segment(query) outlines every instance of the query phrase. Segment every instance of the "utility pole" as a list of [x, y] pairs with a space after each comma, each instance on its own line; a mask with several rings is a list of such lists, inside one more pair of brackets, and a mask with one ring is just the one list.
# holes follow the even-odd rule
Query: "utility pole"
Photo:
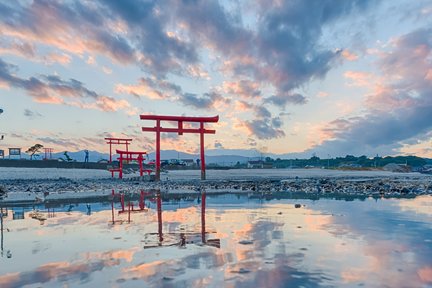
[[3, 208], [0, 208], [0, 225], [1, 233], [0, 231], [1, 235], [1, 249], [0, 251], [2, 257], [3, 255], [3, 248], [4, 250], [3, 245]]
[[[4, 140], [4, 135], [2, 135], [4, 134], [0, 135], [0, 140]], [[4, 113], [3, 112], [3, 109], [0, 108], [0, 114]]]

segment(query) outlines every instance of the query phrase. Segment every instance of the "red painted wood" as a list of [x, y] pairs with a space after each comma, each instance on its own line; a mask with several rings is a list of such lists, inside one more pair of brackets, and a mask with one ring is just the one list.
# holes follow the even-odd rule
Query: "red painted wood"
[[195, 122], [211, 122], [215, 123], [219, 121], [219, 116], [207, 117], [199, 117], [179, 116], [174, 116], [154, 115], [140, 115], [140, 119], [143, 120], [153, 120], [170, 121], [174, 121]]
[[[156, 165], [155, 163], [156, 171], [156, 180], [159, 181], [160, 179], [160, 165], [161, 167], [160, 158], [160, 132], [174, 133], [178, 133], [178, 135], [183, 135], [183, 133], [191, 133], [200, 134], [200, 147], [201, 169], [201, 179], [205, 180], [206, 176], [205, 169], [204, 140], [204, 134], [215, 134], [217, 131], [210, 129], [204, 129], [204, 123], [215, 123], [219, 121], [219, 116], [207, 117], [174, 116], [156, 115], [140, 115], [141, 120], [156, 120], [156, 126], [152, 127], [142, 127], [143, 132], [156, 132]], [[161, 121], [177, 121], [177, 127], [161, 127]], [[200, 123], [200, 128], [183, 128], [183, 122], [187, 122]]]

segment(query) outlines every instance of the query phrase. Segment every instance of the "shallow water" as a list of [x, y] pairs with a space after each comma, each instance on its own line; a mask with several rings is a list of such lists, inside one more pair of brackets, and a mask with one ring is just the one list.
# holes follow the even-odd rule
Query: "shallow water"
[[[134, 201], [135, 212], [129, 214], [127, 204], [122, 214], [120, 203], [105, 203], [53, 204], [49, 209], [44, 206], [36, 207], [47, 220], [41, 221], [29, 217], [33, 207], [9, 207], [3, 220], [2, 253], [0, 260], [0, 287], [92, 287], [347, 287], [432, 287], [432, 196], [421, 196], [414, 199], [372, 199], [348, 201], [328, 199], [313, 200], [303, 199], [262, 199], [245, 195], [223, 194], [172, 199], [146, 195], [142, 211]], [[13, 220], [14, 211], [17, 217], [24, 211], [24, 219]], [[301, 204], [301, 208], [294, 208], [296, 203]]]

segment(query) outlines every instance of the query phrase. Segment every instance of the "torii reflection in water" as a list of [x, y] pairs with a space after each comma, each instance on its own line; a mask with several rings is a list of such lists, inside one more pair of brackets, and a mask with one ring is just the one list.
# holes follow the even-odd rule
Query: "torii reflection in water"
[[156, 204], [158, 227], [157, 233], [148, 233], [147, 236], [156, 236], [157, 240], [149, 245], [144, 246], [145, 249], [167, 246], [173, 246], [186, 247], [187, 244], [192, 244], [205, 245], [220, 248], [220, 239], [207, 239], [209, 234], [206, 230], [206, 193], [203, 191], [197, 200], [201, 207], [201, 232], [172, 232], [164, 233], [163, 230], [162, 196], [160, 192], [154, 194], [141, 191], [138, 207], [135, 210], [133, 203], [129, 202], [127, 206], [125, 205], [124, 194], [116, 194], [113, 190], [112, 213], [112, 224], [125, 222], [121, 220], [115, 220], [114, 197], [119, 195], [120, 199], [121, 209], [118, 213], [128, 213], [128, 223], [130, 223], [130, 214], [138, 212], [147, 212], [149, 208], [145, 207], [144, 196], [153, 195], [148, 197], [148, 199], [155, 201]]
[[[201, 205], [201, 232], [175, 232], [165, 233], [165, 236], [171, 236], [170, 239], [179, 237], [178, 241], [171, 242], [164, 241], [164, 235], [162, 227], [163, 220], [162, 217], [162, 205], [161, 194], [157, 193], [156, 197], [157, 205], [158, 227], [158, 241], [157, 245], [145, 245], [144, 247], [145, 249], [166, 246], [178, 246], [182, 248], [186, 247], [186, 244], [199, 244], [220, 248], [220, 239], [207, 239], [209, 232], [206, 231], [206, 215], [205, 211], [206, 207], [206, 193], [202, 192], [198, 201]], [[194, 239], [201, 238], [201, 243]], [[153, 233], [150, 233], [151, 236]]]
[[[4, 253], [4, 237], [3, 233], [4, 233], [3, 221], [3, 217], [7, 217], [8, 215], [8, 211], [6, 207], [4, 211], [4, 207], [0, 207], [0, 241], [0, 256], [3, 257]], [[12, 256], [10, 250], [7, 250], [6, 254], [7, 258], [11, 258]]]

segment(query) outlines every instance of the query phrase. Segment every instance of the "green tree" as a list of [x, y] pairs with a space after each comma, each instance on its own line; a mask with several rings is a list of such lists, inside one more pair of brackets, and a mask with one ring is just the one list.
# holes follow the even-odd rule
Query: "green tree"
[[40, 149], [43, 148], [43, 145], [39, 144], [35, 144], [35, 145], [30, 147], [30, 148], [25, 152], [30, 154], [30, 160], [32, 160], [35, 153], [39, 152]]

